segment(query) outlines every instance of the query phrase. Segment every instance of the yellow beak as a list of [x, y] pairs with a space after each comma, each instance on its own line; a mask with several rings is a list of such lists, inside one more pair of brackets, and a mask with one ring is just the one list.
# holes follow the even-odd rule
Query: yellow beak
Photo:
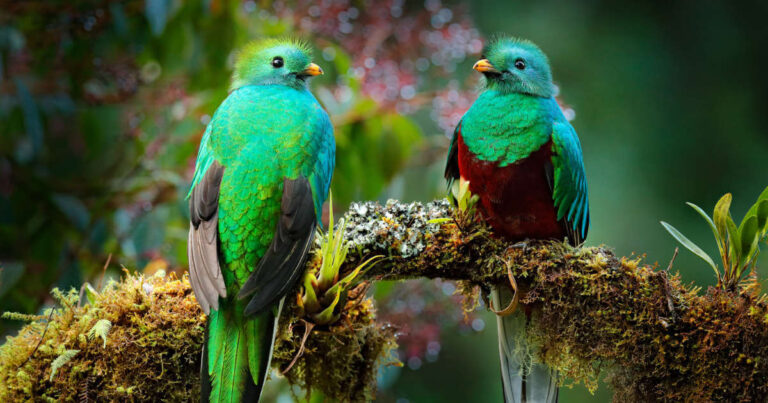
[[311, 76], [316, 76], [321, 75], [323, 74], [323, 70], [318, 65], [314, 63], [310, 63], [306, 69], [302, 71], [303, 76], [304, 75]]
[[500, 73], [491, 63], [488, 59], [481, 59], [474, 64], [473, 69], [479, 72], [484, 73]]

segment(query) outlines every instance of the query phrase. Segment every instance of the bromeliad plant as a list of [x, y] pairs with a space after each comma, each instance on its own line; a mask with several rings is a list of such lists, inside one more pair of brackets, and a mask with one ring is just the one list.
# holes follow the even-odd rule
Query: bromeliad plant
[[[469, 188], [470, 182], [462, 178], [451, 182], [449, 190], [448, 199], [454, 208], [455, 214], [454, 218], [459, 228], [465, 228], [474, 220], [476, 209], [476, 204], [479, 200], [479, 196], [472, 194]], [[429, 221], [432, 223], [440, 223], [450, 221], [452, 218], [442, 218]]]
[[316, 261], [320, 261], [319, 265], [314, 265], [306, 272], [298, 300], [298, 305], [303, 311], [305, 316], [316, 325], [330, 325], [339, 319], [341, 308], [345, 305], [348, 293], [362, 282], [358, 277], [384, 256], [379, 255], [371, 257], [363, 262], [347, 275], [340, 279], [339, 269], [346, 258], [349, 251], [349, 243], [345, 238], [345, 218], [341, 219], [338, 224], [338, 229], [334, 230], [333, 209], [333, 202], [329, 201], [329, 222], [328, 231], [324, 234], [318, 232], [316, 239], [320, 246], [316, 251]]
[[660, 222], [668, 232], [685, 247], [708, 263], [714, 270], [718, 279], [718, 287], [726, 290], [735, 291], [744, 273], [750, 273], [754, 271], [760, 249], [758, 244], [768, 236], [768, 186], [758, 198], [756, 203], [751, 207], [737, 227], [730, 213], [730, 207], [733, 196], [729, 193], [725, 194], [718, 202], [715, 207], [712, 218], [698, 206], [690, 202], [686, 203], [700, 214], [708, 223], [713, 232], [721, 258], [723, 269], [721, 274], [713, 259], [698, 246], [672, 226], [664, 221]]
[[451, 184], [449, 201], [450, 199], [456, 208], [461, 212], [468, 214], [473, 214], [475, 205], [480, 198], [470, 192], [469, 187], [470, 182], [460, 177], [458, 181], [454, 180]]

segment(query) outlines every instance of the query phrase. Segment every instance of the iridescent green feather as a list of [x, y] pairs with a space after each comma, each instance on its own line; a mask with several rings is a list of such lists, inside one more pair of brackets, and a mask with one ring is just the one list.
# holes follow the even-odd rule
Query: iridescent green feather
[[554, 170], [554, 179], [553, 198], [557, 212], [558, 219], [566, 218], [572, 224], [574, 229], [580, 234], [582, 238], [586, 237], [587, 228], [589, 220], [587, 184], [584, 172], [579, 140], [572, 126], [563, 119], [553, 124], [552, 136], [554, 152], [552, 159]]
[[470, 151], [480, 160], [498, 162], [501, 167], [523, 160], [552, 140], [554, 154], [552, 158], [554, 170], [553, 200], [559, 220], [565, 218], [572, 223], [573, 227], [583, 238], [586, 234], [589, 216], [587, 188], [578, 136], [563, 115], [556, 101], [552, 98], [535, 97], [513, 92], [502, 92], [488, 89], [481, 94], [462, 119], [461, 136]]
[[[485, 49], [483, 59], [477, 62], [476, 69], [484, 74], [484, 87], [482, 93], [463, 117], [452, 142], [446, 170], [446, 177], [451, 180], [459, 177], [457, 142], [459, 135], [473, 157], [501, 168], [523, 161], [533, 153], [551, 145], [551, 163], [532, 169], [543, 169], [552, 191], [552, 201], [558, 221], [565, 221], [576, 234], [568, 234], [572, 242], [581, 242], [586, 236], [589, 218], [587, 188], [579, 141], [574, 130], [564, 116], [554, 97], [550, 66], [544, 53], [530, 41], [503, 36], [494, 39]], [[523, 315], [499, 316], [500, 357], [504, 400], [511, 403], [530, 401], [557, 402], [557, 376], [545, 366], [532, 361], [528, 352], [537, 349], [527, 343], [525, 336], [527, 324]], [[496, 306], [506, 306], [512, 298], [504, 288], [494, 287], [492, 293]], [[522, 357], [519, 351], [527, 351]], [[523, 188], [521, 194], [528, 190]]]
[[245, 301], [238, 301], [235, 297], [271, 243], [279, 220], [284, 178], [293, 179], [303, 176], [309, 179], [316, 213], [318, 220], [327, 194], [335, 159], [335, 143], [329, 118], [301, 80], [284, 76], [270, 64], [273, 53], [285, 57], [285, 69], [299, 71], [309, 64], [308, 48], [295, 42], [269, 40], [248, 46], [242, 51], [233, 76], [233, 91], [216, 111], [202, 139], [192, 186], [197, 186], [215, 161], [225, 167], [219, 188], [218, 209], [219, 262], [228, 298], [220, 298], [218, 311], [211, 311], [208, 324], [207, 370], [211, 383], [210, 401], [225, 402], [239, 402], [248, 388], [261, 383], [266, 374], [273, 335], [275, 313], [270, 311], [247, 318], [243, 315]]

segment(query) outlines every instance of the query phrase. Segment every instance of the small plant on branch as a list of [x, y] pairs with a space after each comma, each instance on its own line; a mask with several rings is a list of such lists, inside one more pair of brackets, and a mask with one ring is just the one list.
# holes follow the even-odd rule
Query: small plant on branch
[[668, 232], [685, 247], [708, 263], [714, 270], [718, 279], [718, 287], [732, 291], [736, 290], [744, 274], [753, 272], [760, 252], [759, 244], [768, 234], [768, 186], [758, 198], [756, 202], [748, 211], [737, 228], [729, 210], [733, 197], [730, 193], [725, 194], [717, 203], [711, 217], [700, 207], [692, 203], [687, 203], [707, 221], [714, 235], [718, 248], [722, 264], [722, 274], [713, 259], [697, 245], [671, 225], [663, 221], [661, 223]]
[[376, 255], [366, 260], [357, 266], [345, 276], [341, 278], [339, 270], [346, 259], [349, 249], [349, 243], [345, 238], [345, 218], [339, 220], [338, 229], [334, 230], [333, 211], [332, 199], [329, 203], [329, 220], [328, 231], [324, 234], [318, 232], [317, 241], [316, 257], [320, 262], [319, 267], [315, 264], [305, 273], [303, 285], [297, 300], [298, 306], [304, 311], [304, 315], [316, 325], [328, 325], [339, 319], [341, 307], [345, 306], [347, 296], [350, 290], [358, 286], [361, 281], [359, 276], [384, 256]]
[[[479, 200], [478, 195], [473, 195], [469, 189], [470, 182], [460, 177], [459, 180], [454, 180], [450, 185], [448, 199], [454, 208], [455, 212], [454, 218], [459, 228], [467, 228], [474, 220], [476, 209], [476, 205]], [[449, 218], [432, 219], [429, 223], [442, 223], [452, 220]]]

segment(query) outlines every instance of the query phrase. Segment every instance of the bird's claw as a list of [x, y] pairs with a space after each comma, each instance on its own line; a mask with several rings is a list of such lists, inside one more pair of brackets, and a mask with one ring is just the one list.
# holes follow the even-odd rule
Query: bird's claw
[[529, 249], [530, 245], [528, 240], [524, 240], [526, 241], [521, 241], [508, 246], [506, 250], [517, 249], [521, 250], [526, 253]]
[[512, 272], [512, 266], [507, 261], [507, 270], [508, 278], [510, 282], [510, 286], [514, 292], [513, 297], [507, 307], [501, 310], [496, 310], [490, 303], [489, 306], [490, 310], [498, 316], [507, 316], [515, 312], [517, 308], [519, 301], [518, 287], [515, 279]]

